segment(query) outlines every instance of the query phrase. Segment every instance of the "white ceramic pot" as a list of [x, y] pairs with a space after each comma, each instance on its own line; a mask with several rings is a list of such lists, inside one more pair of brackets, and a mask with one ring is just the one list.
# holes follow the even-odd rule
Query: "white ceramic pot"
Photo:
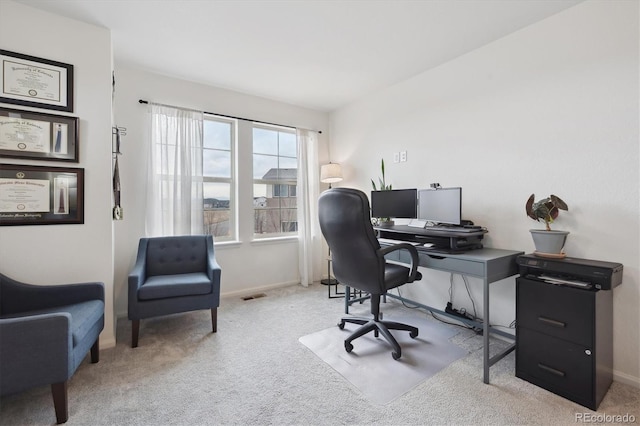
[[561, 254], [566, 241], [567, 235], [570, 233], [567, 231], [559, 231], [553, 230], [549, 231], [545, 230], [535, 230], [530, 230], [537, 252], [547, 254]]

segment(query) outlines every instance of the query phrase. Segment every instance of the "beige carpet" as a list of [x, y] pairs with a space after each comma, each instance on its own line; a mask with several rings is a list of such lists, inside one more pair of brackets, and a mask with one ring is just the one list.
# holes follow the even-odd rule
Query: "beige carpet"
[[344, 348], [344, 339], [359, 326], [347, 323], [343, 331], [335, 326], [302, 337], [298, 340], [310, 349], [322, 360], [333, 368], [352, 384], [371, 402], [377, 404], [386, 404], [409, 391], [450, 364], [469, 353], [448, 341], [458, 332], [420, 317], [396, 317], [387, 319], [415, 326], [419, 329], [419, 335], [414, 339], [410, 338], [409, 332], [391, 331], [402, 348], [402, 356], [398, 361], [392, 358], [390, 345], [381, 337], [376, 339], [372, 332], [353, 341], [354, 349], [348, 354]]
[[[102, 350], [99, 364], [91, 364], [86, 359], [69, 382], [69, 420], [66, 426], [190, 426], [305, 425], [322, 426], [345, 425], [415, 426], [430, 425], [559, 425], [576, 426], [576, 415], [594, 412], [515, 377], [514, 372], [514, 353], [510, 354], [491, 368], [491, 385], [482, 384], [482, 337], [471, 331], [437, 323], [458, 333], [449, 340], [470, 353], [385, 405], [373, 404], [354, 386], [300, 342], [299, 338], [334, 326], [342, 315], [344, 300], [327, 299], [327, 287], [318, 284], [308, 288], [296, 286], [266, 292], [266, 297], [245, 301], [238, 297], [223, 299], [218, 314], [218, 332], [212, 335], [209, 311], [200, 311], [141, 321], [139, 348], [130, 348], [131, 324], [125, 319], [118, 320], [117, 347]], [[0, 425], [53, 425], [55, 418], [49, 385], [0, 398]], [[615, 382], [597, 411], [599, 415], [634, 415], [636, 423], [640, 421], [640, 389]], [[409, 309], [398, 302], [390, 301], [382, 306], [386, 318], [405, 316], [435, 321], [423, 312]], [[352, 314], [368, 313], [369, 305], [353, 305]], [[501, 348], [504, 342], [491, 339], [492, 352]], [[421, 332], [421, 337], [428, 338], [429, 332]], [[361, 350], [356, 342], [354, 351]]]

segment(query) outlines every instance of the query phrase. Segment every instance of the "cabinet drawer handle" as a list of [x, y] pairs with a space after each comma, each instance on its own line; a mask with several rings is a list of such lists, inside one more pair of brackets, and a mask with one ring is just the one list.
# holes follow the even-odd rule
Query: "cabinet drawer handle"
[[539, 315], [538, 320], [552, 326], [563, 328], [566, 326], [566, 323], [551, 319], [544, 317], [540, 316]]
[[539, 368], [557, 376], [564, 377], [565, 375], [565, 373], [564, 372], [545, 365], [540, 363], [538, 365]]

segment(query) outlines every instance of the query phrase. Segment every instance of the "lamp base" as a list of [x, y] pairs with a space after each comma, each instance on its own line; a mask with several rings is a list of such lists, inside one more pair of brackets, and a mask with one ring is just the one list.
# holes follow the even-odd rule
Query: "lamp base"
[[[339, 282], [337, 279], [331, 278], [327, 278], [329, 279], [323, 279], [321, 280], [321, 284], [326, 285], [328, 291], [327, 295], [329, 299], [338, 298], [343, 298], [345, 293], [343, 292], [338, 291], [338, 286]], [[331, 290], [332, 289], [333, 286], [333, 295]]]

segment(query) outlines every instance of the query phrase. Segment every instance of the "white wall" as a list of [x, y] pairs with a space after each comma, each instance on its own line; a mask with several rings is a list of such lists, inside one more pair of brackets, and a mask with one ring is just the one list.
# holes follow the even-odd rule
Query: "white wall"
[[[0, 228], [0, 271], [17, 280], [37, 284], [54, 284], [93, 281], [102, 281], [106, 285], [105, 328], [101, 336], [101, 347], [115, 346], [115, 328], [113, 310], [113, 261], [111, 203], [111, 42], [108, 30], [58, 16], [9, 1], [2, 0], [0, 4], [0, 48], [16, 52], [74, 65], [74, 110], [72, 114], [47, 110], [40, 111], [61, 115], [73, 115], [80, 118], [79, 149], [79, 164], [70, 163], [1, 159], [5, 163], [65, 167], [79, 167], [85, 169], [84, 225], [13, 226]], [[13, 104], [3, 106], [16, 108]], [[39, 109], [17, 107], [19, 109]]]
[[[489, 228], [486, 246], [529, 251], [534, 249], [528, 229], [542, 227], [525, 216], [524, 202], [532, 192], [538, 199], [553, 193], [564, 199], [571, 209], [560, 216], [554, 226], [571, 232], [565, 251], [571, 256], [620, 262], [624, 265], [623, 284], [614, 290], [614, 372], [616, 379], [640, 386], [639, 245], [639, 72], [638, 2], [632, 1], [587, 1], [420, 75], [372, 95], [333, 113], [330, 146], [333, 161], [342, 162], [346, 180], [338, 186], [353, 186], [369, 192], [371, 178], [378, 178], [380, 158], [385, 158], [388, 179], [395, 188], [428, 187], [431, 182], [463, 187], [463, 216]], [[424, 280], [402, 288], [403, 294], [443, 309], [448, 298], [449, 275], [424, 269]], [[492, 284], [492, 324], [508, 325], [514, 318], [514, 278]], [[461, 279], [456, 277], [454, 304], [472, 310]], [[481, 287], [478, 280], [471, 280], [472, 295], [481, 314]], [[393, 152], [408, 151], [408, 162], [393, 164]]]
[[[144, 236], [145, 188], [146, 176], [148, 107], [138, 103], [139, 99], [285, 125], [324, 131], [320, 136], [321, 153], [326, 150], [326, 136], [329, 125], [328, 114], [226, 90], [184, 81], [151, 73], [116, 63], [115, 123], [127, 128], [127, 134], [122, 140], [120, 166], [124, 220], [115, 223], [115, 286], [116, 312], [118, 316], [126, 316], [127, 306], [127, 276], [134, 262], [139, 238]], [[223, 295], [252, 293], [267, 288], [299, 282], [298, 269], [298, 247], [297, 240], [273, 242], [252, 242], [252, 198], [239, 200], [241, 220], [250, 225], [240, 229], [240, 244], [216, 244], [216, 257], [222, 268], [221, 290]], [[251, 146], [240, 146], [238, 157], [241, 167], [251, 166]], [[242, 179], [237, 184], [250, 193], [252, 185], [250, 180]], [[316, 266], [319, 273], [321, 267], [319, 258]]]

